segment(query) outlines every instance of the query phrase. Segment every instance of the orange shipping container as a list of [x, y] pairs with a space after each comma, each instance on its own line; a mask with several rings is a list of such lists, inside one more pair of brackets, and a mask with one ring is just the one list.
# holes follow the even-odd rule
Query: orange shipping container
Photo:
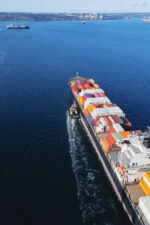
[[104, 141], [103, 139], [100, 139], [100, 144], [103, 145]]
[[109, 125], [109, 120], [108, 122], [107, 117], [103, 117], [103, 118], [105, 121], [107, 125], [108, 127]]
[[79, 101], [82, 107], [83, 105], [84, 107], [84, 97], [82, 96], [79, 97]]
[[73, 81], [70, 82], [72, 83], [70, 83], [73, 88], [75, 85]]
[[112, 124], [111, 120], [107, 117], [104, 117], [105, 120], [108, 126]]
[[92, 104], [91, 106], [93, 110], [96, 108], [96, 105]]
[[87, 119], [90, 113], [87, 108], [84, 112], [84, 113], [86, 117]]
[[98, 90], [100, 88], [98, 84], [94, 84], [94, 85]]
[[112, 140], [115, 145], [116, 143], [116, 142], [112, 134], [110, 133], [108, 134], [111, 139]]
[[101, 142], [100, 142], [104, 151], [107, 153], [109, 152], [110, 146], [106, 140], [104, 139], [105, 140], [101, 140]]
[[104, 140], [109, 144], [109, 146], [113, 145], [113, 143], [111, 139], [107, 136], [106, 136]]
[[125, 174], [125, 171], [123, 167], [121, 165], [119, 168], [120, 173], [123, 175]]
[[109, 132], [111, 133], [115, 133], [116, 131], [113, 126], [114, 125], [110, 125], [109, 128]]
[[100, 121], [100, 117], [97, 117], [96, 122], [98, 125]]
[[145, 177], [150, 184], [150, 172], [145, 172]]
[[90, 111], [88, 112], [91, 112], [97, 107], [94, 105], [90, 105], [86, 108]]
[[85, 86], [86, 89], [90, 89], [91, 85], [90, 87], [89, 83], [86, 83]]
[[89, 89], [88, 88], [86, 84], [84, 85], [85, 89]]
[[131, 133], [130, 131], [121, 131], [123, 132], [118, 132], [119, 136], [123, 139], [127, 139], [128, 137]]
[[150, 194], [150, 189], [147, 185], [144, 180], [140, 180], [140, 182], [139, 183], [141, 187], [147, 196], [149, 196]]
[[114, 139], [110, 133], [108, 134], [107, 135], [105, 138], [108, 142], [110, 145], [116, 144], [115, 140]]
[[93, 109], [91, 106], [91, 105], [87, 107], [87, 109], [90, 113], [94, 110]]

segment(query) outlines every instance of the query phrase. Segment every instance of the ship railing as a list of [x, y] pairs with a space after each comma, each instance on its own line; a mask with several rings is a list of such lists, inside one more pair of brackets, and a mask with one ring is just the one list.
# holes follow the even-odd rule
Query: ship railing
[[143, 166], [138, 167], [138, 171], [141, 172], [145, 172], [150, 170], [150, 164], [146, 165], [146, 166], [147, 167]]
[[126, 181], [125, 186], [129, 185], [138, 184], [140, 182], [138, 181], [135, 181], [131, 182], [127, 182]]
[[87, 79], [88, 80], [90, 78], [87, 78], [83, 77], [85, 78], [78, 76], [70, 78], [69, 77], [69, 81], [76, 80], [80, 79], [78, 80], [82, 79], [80, 80], [86, 80]]
[[[149, 225], [149, 224], [145, 218], [145, 217], [139, 207], [139, 206], [134, 203], [130, 194], [127, 190], [125, 186], [125, 190], [127, 194], [128, 198], [132, 204], [133, 209], [134, 209], [137, 214], [139, 219], [142, 223], [144, 225]], [[132, 182], [127, 182], [130, 183]]]
[[139, 207], [138, 205], [136, 208], [136, 210], [139, 216], [139, 218], [142, 222], [144, 225], [149, 225], [149, 223], [146, 219], [143, 213]]

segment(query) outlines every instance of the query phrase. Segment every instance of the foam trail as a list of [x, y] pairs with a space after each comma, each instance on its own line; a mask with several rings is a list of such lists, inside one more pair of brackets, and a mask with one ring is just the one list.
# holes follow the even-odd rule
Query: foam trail
[[98, 179], [99, 171], [94, 168], [90, 165], [90, 161], [88, 157], [88, 152], [86, 148], [82, 143], [82, 140], [80, 135], [79, 134], [79, 130], [78, 121], [74, 120], [71, 120], [67, 111], [67, 125], [68, 137], [70, 148], [70, 154], [72, 162], [72, 166], [74, 174], [76, 179], [77, 187], [77, 193], [80, 204], [81, 213], [82, 213], [83, 222], [87, 224], [94, 225], [98, 224], [94, 222], [94, 221], [97, 215], [101, 216], [105, 213], [105, 208], [103, 204], [103, 200], [101, 197], [102, 184], [98, 183], [97, 185], [96, 181], [97, 177]]

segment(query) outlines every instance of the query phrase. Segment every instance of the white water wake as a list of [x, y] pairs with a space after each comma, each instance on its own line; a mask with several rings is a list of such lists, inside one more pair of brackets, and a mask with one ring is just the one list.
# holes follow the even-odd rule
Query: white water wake
[[104, 199], [102, 198], [101, 197], [102, 193], [101, 192], [103, 187], [100, 183], [95, 181], [99, 178], [99, 171], [92, 167], [90, 163], [90, 159], [88, 151], [85, 145], [83, 145], [81, 137], [79, 133], [79, 125], [77, 121], [75, 120], [71, 120], [67, 112], [67, 125], [68, 137], [70, 148], [70, 154], [72, 162], [72, 166], [74, 174], [76, 179], [77, 187], [77, 193], [80, 205], [80, 209], [82, 214], [83, 222], [87, 224], [94, 225], [96, 225], [95, 220], [96, 216], [101, 216], [105, 213], [105, 208], [103, 204]]

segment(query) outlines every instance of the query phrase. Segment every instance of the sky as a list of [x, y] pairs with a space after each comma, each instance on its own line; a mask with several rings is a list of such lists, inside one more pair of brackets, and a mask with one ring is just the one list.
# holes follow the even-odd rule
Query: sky
[[108, 12], [112, 13], [112, 12], [116, 13], [123, 12], [150, 12], [150, 0], [0, 0], [0, 11], [3, 12], [33, 12], [37, 13], [40, 12], [44, 13], [47, 12], [52, 13], [63, 12], [61, 13], [68, 12], [98, 12], [103, 13]]

